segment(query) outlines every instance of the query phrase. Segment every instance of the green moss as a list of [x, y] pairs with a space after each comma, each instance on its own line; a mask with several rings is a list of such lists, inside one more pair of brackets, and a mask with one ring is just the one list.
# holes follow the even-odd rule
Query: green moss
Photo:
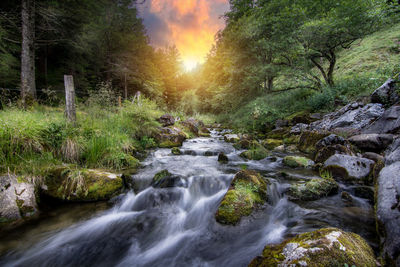
[[221, 202], [216, 214], [216, 220], [220, 223], [234, 225], [238, 223], [242, 217], [250, 215], [254, 209], [263, 204], [267, 199], [267, 185], [259, 173], [253, 171], [249, 171], [241, 171], [235, 175], [230, 188]]
[[265, 158], [269, 155], [269, 151], [266, 149], [260, 144], [256, 142], [252, 142], [254, 143], [252, 144], [250, 150], [243, 152], [239, 155], [242, 157], [251, 160], [260, 160]]
[[28, 183], [29, 182], [27, 178], [24, 176], [17, 176], [17, 178], [16, 178], [18, 183]]
[[175, 147], [171, 149], [171, 153], [174, 155], [181, 155], [182, 154], [179, 148]]
[[165, 140], [167, 141], [162, 141], [159, 145], [160, 148], [168, 148], [179, 147], [183, 144], [176, 142], [171, 141], [169, 140]]
[[269, 139], [265, 140], [262, 144], [266, 149], [271, 150], [275, 149], [277, 147], [282, 145], [283, 143], [283, 141], [282, 140], [274, 139]]
[[305, 168], [310, 166], [312, 162], [311, 160], [304, 157], [290, 156], [286, 156], [283, 160], [283, 164], [289, 167], [294, 168]]
[[330, 134], [326, 132], [316, 131], [304, 131], [301, 135], [299, 140], [298, 147], [298, 148], [301, 152], [314, 155], [317, 152], [315, 146], [318, 141], [325, 137], [329, 135]]
[[300, 111], [295, 113], [294, 113], [285, 118], [290, 124], [294, 125], [300, 123], [309, 124], [311, 121], [310, 116], [310, 112], [308, 111]]
[[163, 179], [172, 175], [168, 170], [163, 170], [159, 172], [153, 177], [152, 184], [156, 184], [160, 182]]
[[292, 136], [288, 136], [288, 137], [283, 139], [283, 143], [287, 145], [297, 144], [299, 141], [300, 137], [295, 135], [290, 135]]
[[[361, 237], [353, 233], [348, 233], [335, 228], [326, 228], [302, 234], [287, 240], [277, 245], [267, 245], [264, 249], [262, 255], [254, 259], [249, 266], [276, 266], [280, 265], [291, 266], [297, 266], [300, 261], [304, 262], [311, 267], [336, 266], [365, 266], [369, 267], [376, 266], [376, 263], [372, 249]], [[288, 258], [288, 260], [282, 252], [289, 243], [297, 244], [302, 248], [304, 255], [292, 259]], [[334, 232], [339, 232], [340, 236], [333, 242], [325, 237]]]
[[268, 133], [267, 136], [268, 139], [276, 139], [281, 140], [288, 137], [290, 133], [290, 128], [286, 127], [288, 128], [282, 128], [276, 129]]
[[288, 192], [291, 200], [300, 200], [305, 201], [316, 200], [321, 198], [332, 194], [337, 193], [339, 187], [336, 181], [332, 179], [312, 179], [304, 184], [292, 185]]

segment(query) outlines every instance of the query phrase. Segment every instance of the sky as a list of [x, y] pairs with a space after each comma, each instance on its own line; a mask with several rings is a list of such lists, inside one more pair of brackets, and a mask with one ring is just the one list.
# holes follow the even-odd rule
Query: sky
[[192, 69], [199, 63], [203, 63], [207, 54], [211, 48], [214, 41], [215, 34], [225, 26], [224, 19], [220, 17], [229, 9], [229, 5], [228, 0], [146, 0], [144, 4], [139, 6], [139, 11], [150, 39], [151, 45], [157, 48], [160, 48], [175, 44], [179, 51], [185, 67], [188, 70]]

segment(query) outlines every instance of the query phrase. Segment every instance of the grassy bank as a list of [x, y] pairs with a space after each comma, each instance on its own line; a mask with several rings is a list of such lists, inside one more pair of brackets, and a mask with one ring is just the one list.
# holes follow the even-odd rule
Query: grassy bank
[[155, 120], [163, 113], [156, 104], [148, 100], [144, 100], [140, 106], [126, 101], [121, 108], [92, 105], [88, 107], [83, 105], [78, 108], [76, 125], [68, 124], [64, 117], [63, 107], [53, 108], [42, 106], [37, 106], [25, 111], [15, 108], [9, 108], [0, 112], [0, 174], [9, 171], [23, 174], [34, 174], [38, 175], [49, 166], [63, 163], [71, 163], [87, 168], [100, 168], [116, 170], [137, 167], [138, 161], [134, 156], [136, 152], [155, 146], [155, 142], [151, 137], [159, 125]]

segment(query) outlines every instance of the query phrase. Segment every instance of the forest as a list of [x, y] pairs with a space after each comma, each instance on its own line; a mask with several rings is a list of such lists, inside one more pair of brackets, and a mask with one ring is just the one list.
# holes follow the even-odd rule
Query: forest
[[[0, 266], [248, 266], [399, 266], [400, 207], [399, 203], [400, 139], [400, 0], [217, 0], [95, 0], [21, 0], [0, 2]], [[165, 46], [154, 45], [154, 29], [143, 16], [146, 7], [161, 13], [163, 4], [175, 12], [168, 15], [169, 23], [181, 23], [175, 15], [182, 14], [188, 30], [193, 30], [194, 18], [207, 15], [223, 21], [223, 28], [214, 33], [213, 43], [204, 58], [188, 69], [177, 42], [183, 38], [170, 33], [172, 42]], [[212, 7], [224, 4], [227, 12], [220, 14]], [[204, 20], [197, 20], [198, 28], [206, 28]], [[73, 80], [72, 99], [67, 77]]]

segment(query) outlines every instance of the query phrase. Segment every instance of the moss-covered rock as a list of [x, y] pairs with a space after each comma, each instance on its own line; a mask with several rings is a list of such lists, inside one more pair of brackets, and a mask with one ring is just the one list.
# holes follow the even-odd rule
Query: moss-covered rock
[[278, 128], [273, 130], [268, 133], [267, 133], [266, 137], [269, 139], [276, 139], [281, 140], [290, 136], [290, 128], [288, 127], [284, 127], [286, 128]]
[[315, 200], [337, 193], [339, 187], [336, 181], [332, 179], [325, 179], [313, 179], [303, 184], [297, 184], [290, 187], [288, 191], [289, 199], [294, 201], [295, 200], [308, 201]]
[[329, 135], [329, 133], [328, 132], [320, 131], [303, 131], [300, 137], [298, 145], [298, 148], [301, 152], [313, 155], [317, 152], [316, 150], [316, 146], [317, 142], [321, 140], [323, 138]]
[[275, 148], [280, 146], [284, 143], [283, 142], [282, 140], [274, 139], [266, 139], [266, 140], [262, 142], [262, 144], [266, 149], [271, 150], [275, 149]]
[[253, 142], [249, 150], [241, 153], [240, 156], [247, 159], [252, 160], [261, 160], [265, 158], [269, 155], [269, 151], [262, 146], [262, 145], [257, 142]]
[[231, 143], [235, 143], [239, 141], [240, 141], [240, 137], [236, 134], [228, 134], [224, 135], [224, 141], [227, 142]]
[[277, 266], [307, 266], [312, 267], [335, 266], [364, 266], [368, 267], [377, 266], [373, 251], [366, 241], [357, 234], [346, 232], [336, 228], [326, 228], [302, 234], [287, 240], [277, 245], [267, 245], [264, 249], [262, 255], [253, 259], [249, 266], [253, 267], [260, 266], [270, 267]]
[[187, 185], [185, 181], [180, 177], [176, 175], [172, 174], [167, 170], [162, 170], [155, 175], [152, 180], [151, 185], [156, 188], [161, 188], [180, 187], [184, 187]]
[[173, 147], [171, 150], [171, 153], [174, 155], [181, 155], [182, 154], [181, 150], [177, 147]]
[[308, 111], [300, 111], [295, 113], [294, 113], [287, 117], [286, 119], [291, 125], [295, 125], [299, 123], [307, 124], [311, 123], [310, 112]]
[[73, 166], [60, 166], [48, 170], [44, 180], [44, 188], [43, 193], [49, 196], [63, 201], [82, 202], [108, 200], [121, 193], [124, 187], [124, 183], [121, 175], [111, 173], [98, 170], [84, 169], [80, 169]]
[[253, 141], [250, 139], [244, 139], [242, 138], [233, 145], [234, 147], [235, 148], [239, 150], [242, 149], [248, 149], [250, 148]]
[[164, 148], [169, 148], [182, 146], [182, 144], [186, 139], [190, 137], [181, 129], [180, 128], [171, 126], [172, 127], [168, 127], [160, 128], [158, 133], [155, 136], [156, 139], [159, 145], [159, 147]]
[[283, 160], [283, 164], [289, 167], [294, 168], [304, 168], [311, 167], [314, 163], [313, 161], [309, 159], [304, 157], [294, 156], [286, 156]]
[[350, 149], [343, 145], [337, 144], [336, 145], [332, 145], [323, 147], [317, 152], [315, 158], [315, 162], [319, 163], [323, 163], [327, 160], [332, 156], [336, 154], [340, 154], [351, 155], [352, 153]]
[[265, 203], [268, 199], [267, 192], [267, 184], [261, 176], [260, 174], [254, 171], [242, 170], [236, 174], [229, 189], [222, 200], [215, 215], [217, 223], [234, 225], [238, 223], [243, 216], [248, 216], [259, 206]]

